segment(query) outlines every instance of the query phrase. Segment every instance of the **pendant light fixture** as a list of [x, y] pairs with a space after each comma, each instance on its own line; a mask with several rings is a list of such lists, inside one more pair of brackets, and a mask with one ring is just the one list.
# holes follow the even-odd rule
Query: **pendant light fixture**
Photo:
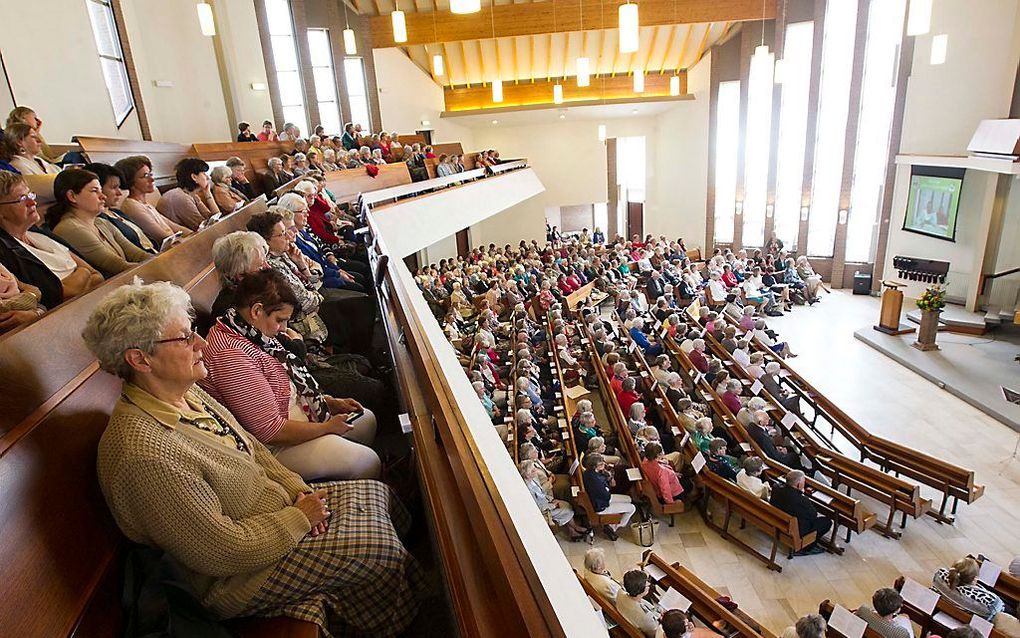
[[599, 142], [604, 142], [607, 136], [606, 125], [600, 124], [597, 129], [597, 134]]
[[393, 40], [397, 43], [402, 43], [407, 41], [407, 36], [405, 16], [404, 12], [399, 9], [399, 4], [398, 0], [395, 4], [395, 9], [391, 14], [393, 33]]
[[[590, 77], [589, 60], [585, 55], [585, 51], [581, 50], [581, 56], [576, 59], [577, 81], [578, 87], [586, 87], [590, 85]], [[583, 2], [579, 2], [580, 19], [579, 23], [582, 31], [584, 31], [583, 14]], [[585, 42], [582, 38], [582, 44]]]
[[636, 93], [644, 93], [644, 70], [635, 70], [633, 76], [633, 91]]
[[204, 1], [198, 3], [196, 7], [201, 31], [204, 36], [211, 37], [216, 36], [215, 24], [211, 5]]
[[[434, 54], [432, 58], [433, 75], [439, 77], [444, 75], [444, 60], [442, 54]], [[433, 40], [438, 43], [437, 29], [436, 24], [436, 11], [432, 10], [433, 32]]]
[[503, 101], [503, 88], [501, 79], [497, 79], [492, 82], [492, 101], [495, 103], [499, 103]]
[[761, 25], [761, 38], [759, 46], [756, 47], [751, 62], [752, 66], [764, 67], [767, 63], [768, 67], [767, 71], [763, 68], [762, 72], [768, 72], [770, 84], [773, 79], [774, 67], [774, 57], [769, 48], [764, 42], [766, 13], [766, 0], [763, 0], [763, 7]]
[[345, 16], [345, 28], [342, 33], [345, 53], [347, 55], [356, 55], [357, 51], [355, 33], [350, 27], [346, 0], [342, 0]]
[[638, 5], [628, 2], [619, 6], [618, 24], [619, 36], [619, 52], [624, 53], [632, 53], [637, 51], [639, 47], [639, 26]]
[[927, 34], [931, 29], [932, 0], [910, 0], [906, 31], [907, 36], [915, 36]]
[[554, 104], [563, 104], [563, 86], [558, 83], [553, 86], [553, 100]]
[[451, 13], [458, 14], [467, 14], [479, 12], [481, 7], [480, 0], [450, 0], [450, 7]]
[[670, 95], [675, 97], [680, 95], [680, 78], [677, 74], [670, 77]]

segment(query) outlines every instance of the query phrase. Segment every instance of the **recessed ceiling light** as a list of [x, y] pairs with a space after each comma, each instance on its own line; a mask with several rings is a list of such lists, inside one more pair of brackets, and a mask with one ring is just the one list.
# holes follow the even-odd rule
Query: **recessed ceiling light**
[[492, 120], [492, 124], [494, 125], [498, 124], [498, 120]]
[[566, 115], [564, 114], [560, 114], [559, 117], [559, 119], [565, 119]]

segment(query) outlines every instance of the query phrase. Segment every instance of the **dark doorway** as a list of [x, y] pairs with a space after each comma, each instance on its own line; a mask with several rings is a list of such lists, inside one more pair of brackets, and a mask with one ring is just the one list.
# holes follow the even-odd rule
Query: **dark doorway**
[[628, 225], [627, 237], [629, 238], [635, 235], [643, 238], [644, 234], [643, 229], [643, 203], [639, 202], [628, 202], [627, 213], [627, 227]]
[[459, 257], [467, 258], [470, 253], [471, 248], [470, 246], [469, 233], [468, 229], [464, 229], [456, 233], [457, 253]]
[[425, 145], [432, 145], [432, 136], [433, 132], [430, 128], [426, 130], [419, 130], [415, 131], [415, 133], [422, 136], [425, 140]]
[[413, 253], [404, 258], [405, 265], [412, 274], [416, 273], [420, 267], [418, 257], [418, 253]]

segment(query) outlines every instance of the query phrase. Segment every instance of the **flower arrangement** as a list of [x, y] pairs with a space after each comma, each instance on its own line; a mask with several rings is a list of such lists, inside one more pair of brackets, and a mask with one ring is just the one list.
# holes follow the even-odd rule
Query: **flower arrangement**
[[916, 302], [917, 307], [923, 311], [938, 311], [942, 309], [946, 306], [946, 290], [938, 286], [929, 286]]

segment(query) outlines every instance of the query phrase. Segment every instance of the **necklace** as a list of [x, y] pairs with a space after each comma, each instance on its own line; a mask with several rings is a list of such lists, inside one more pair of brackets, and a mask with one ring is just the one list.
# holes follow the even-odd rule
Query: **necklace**
[[217, 424], [215, 427], [199, 420], [191, 421], [194, 426], [204, 431], [210, 432], [219, 436], [230, 436], [234, 441], [237, 450], [248, 453], [248, 446], [244, 439], [209, 406], [202, 402], [203, 412], [214, 420]]

